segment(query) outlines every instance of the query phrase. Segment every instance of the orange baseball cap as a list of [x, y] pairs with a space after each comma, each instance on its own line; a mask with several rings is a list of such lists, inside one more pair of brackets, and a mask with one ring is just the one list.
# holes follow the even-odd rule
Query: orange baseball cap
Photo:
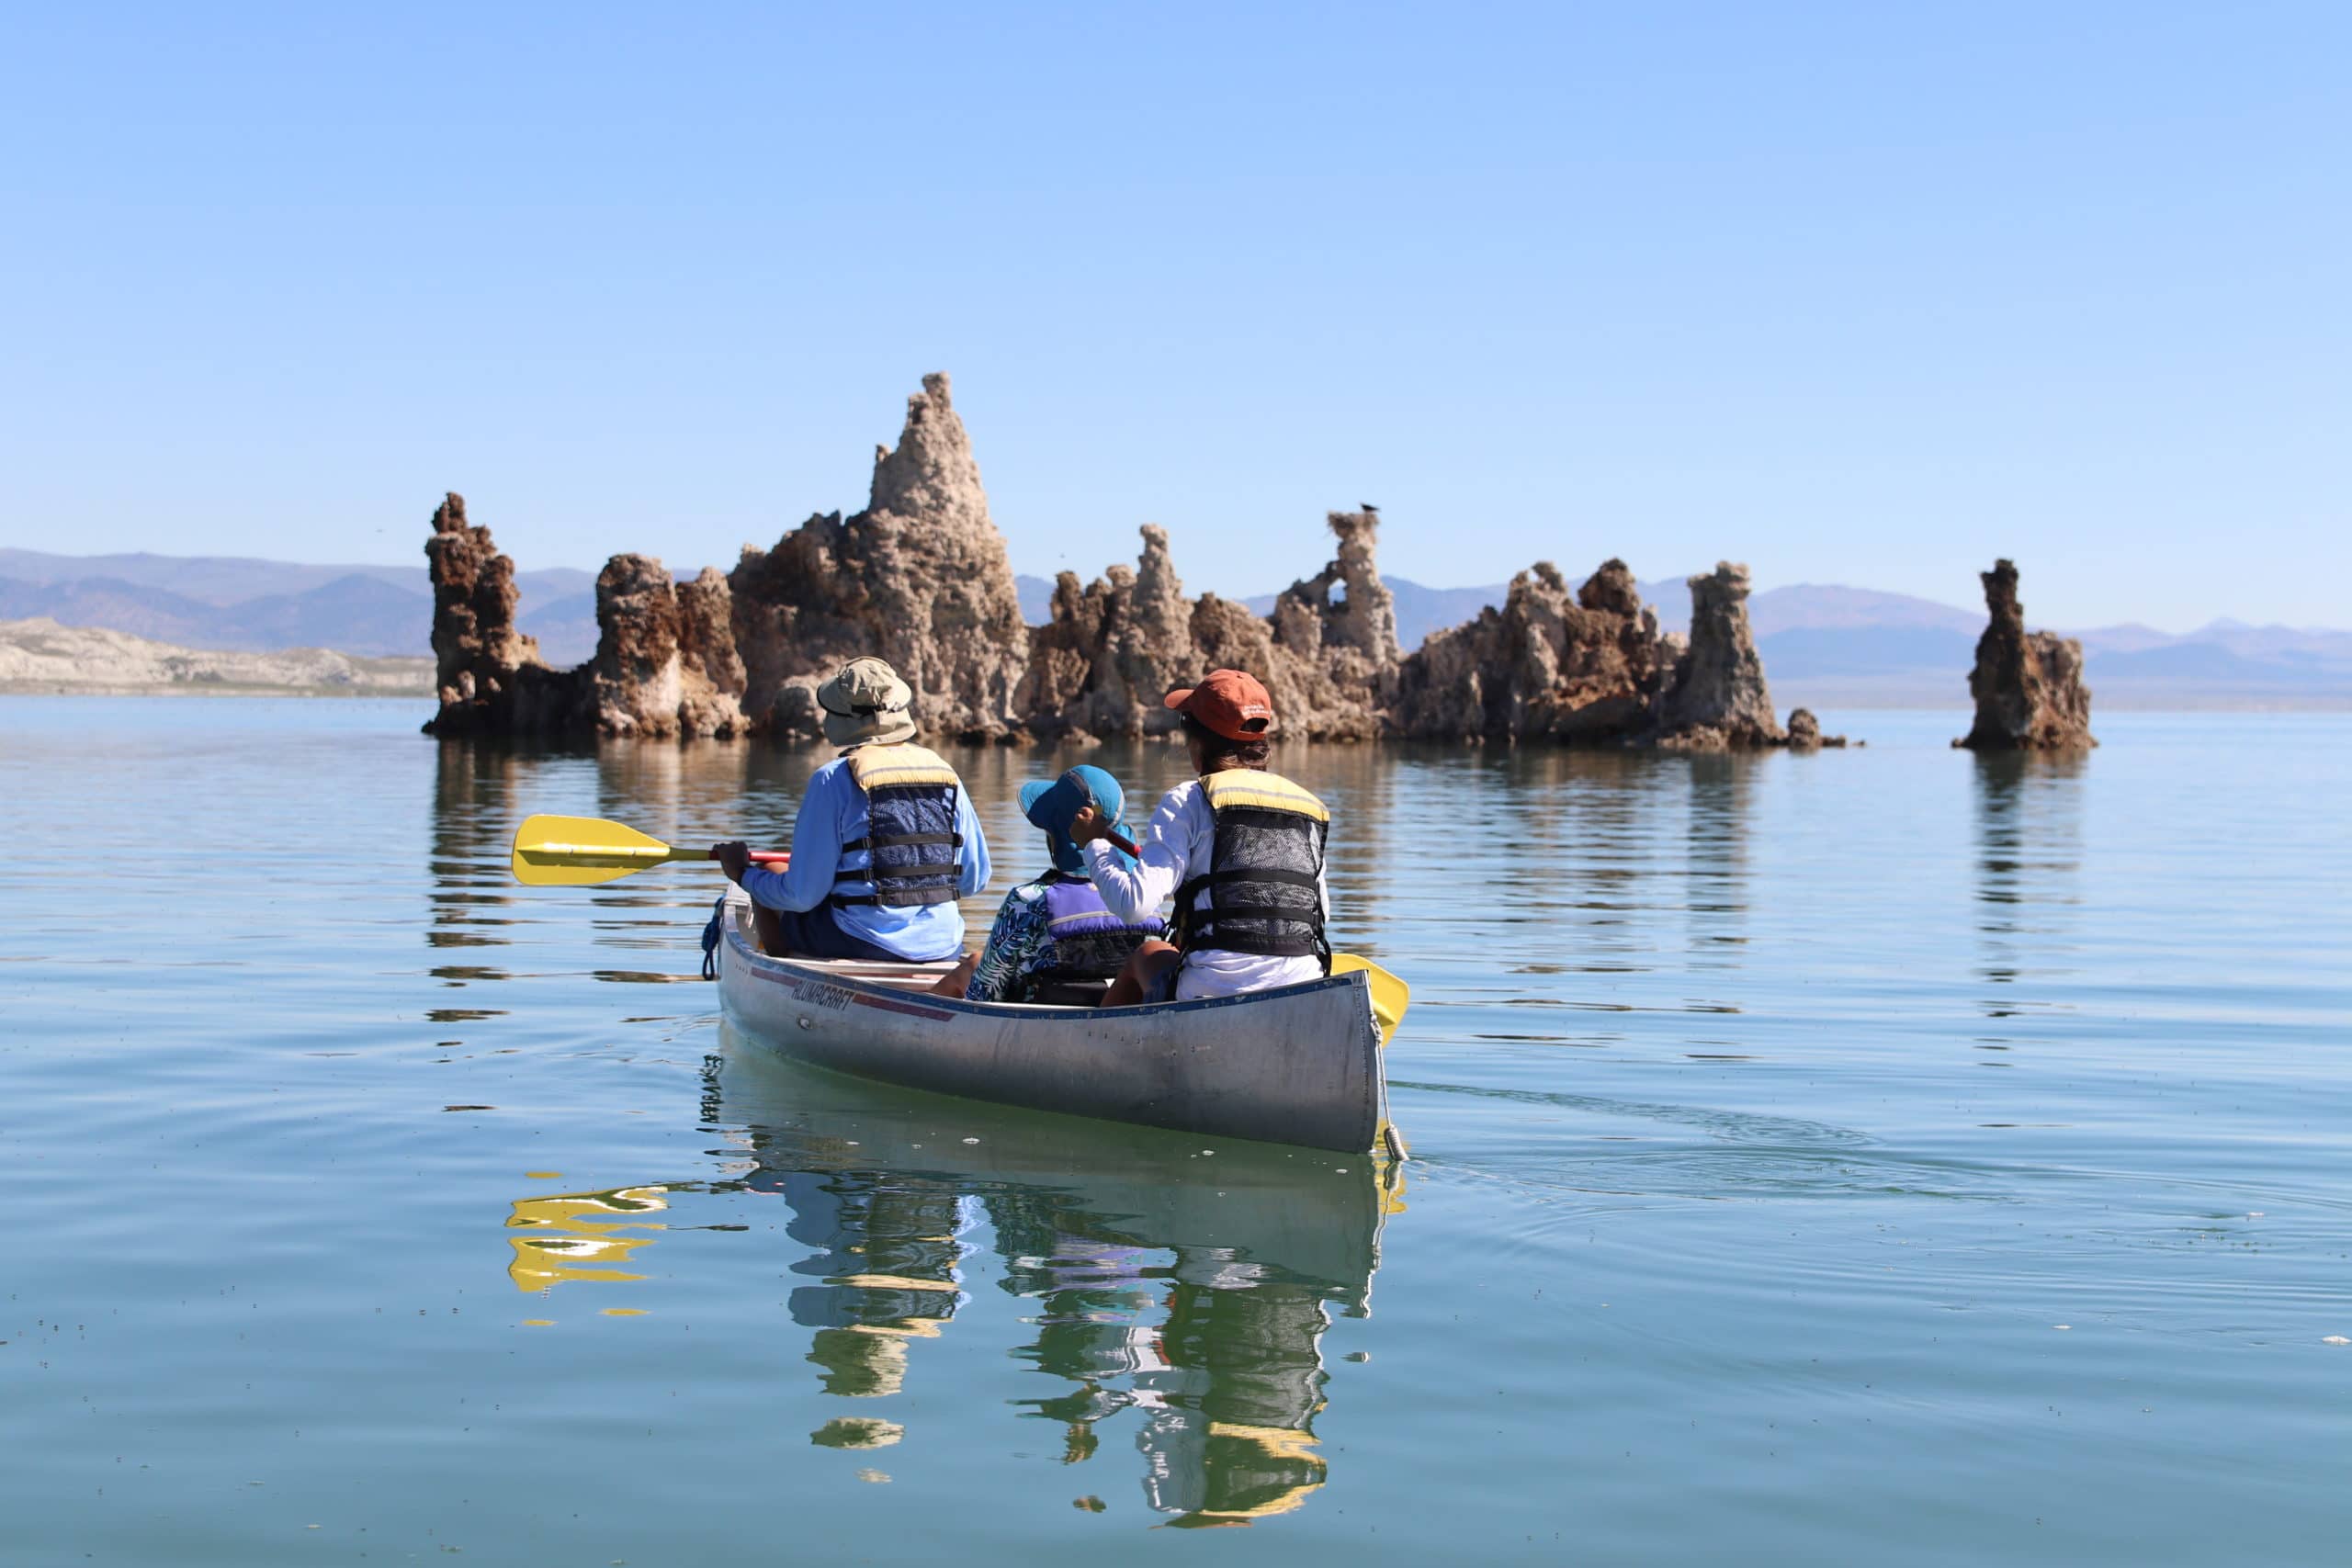
[[1163, 705], [1190, 716], [1214, 733], [1232, 740], [1246, 741], [1265, 738], [1275, 728], [1276, 721], [1269, 693], [1256, 678], [1242, 671], [1225, 669], [1211, 671], [1196, 686], [1169, 692]]

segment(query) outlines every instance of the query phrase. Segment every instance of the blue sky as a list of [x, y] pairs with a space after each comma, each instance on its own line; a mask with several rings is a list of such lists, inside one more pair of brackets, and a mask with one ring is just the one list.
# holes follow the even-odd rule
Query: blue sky
[[1496, 581], [1541, 558], [1579, 573], [1613, 553], [1651, 577], [1740, 558], [1762, 585], [1838, 581], [1969, 604], [1993, 555], [2016, 555], [2037, 623], [2352, 622], [2336, 588], [2352, 568], [2352, 6], [2263, 6], [968, 7], [81, 6], [14, 10], [0, 53], [0, 453], [11, 491], [0, 544], [413, 561], [438, 491], [458, 488], [522, 566], [594, 565], [620, 548], [721, 565], [817, 510], [853, 510], [922, 371], [949, 369], [1018, 570], [1096, 571], [1162, 521], [1190, 587], [1261, 591], [1319, 565], [1326, 507], [1379, 502], [1387, 570], [1437, 586]]

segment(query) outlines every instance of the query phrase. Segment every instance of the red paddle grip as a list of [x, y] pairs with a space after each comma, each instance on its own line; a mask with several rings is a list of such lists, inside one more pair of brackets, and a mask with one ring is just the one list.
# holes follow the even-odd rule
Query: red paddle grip
[[748, 852], [747, 860], [751, 863], [780, 870], [789, 863], [790, 852]]

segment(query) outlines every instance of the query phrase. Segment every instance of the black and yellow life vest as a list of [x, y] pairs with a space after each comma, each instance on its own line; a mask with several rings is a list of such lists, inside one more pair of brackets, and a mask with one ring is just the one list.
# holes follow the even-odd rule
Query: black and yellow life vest
[[[1205, 775], [1201, 784], [1216, 822], [1211, 870], [1186, 881], [1175, 894], [1181, 946], [1187, 951], [1219, 950], [1269, 956], [1317, 958], [1328, 972], [1329, 961], [1320, 892], [1329, 823], [1329, 811], [1314, 795], [1284, 778], [1255, 769], [1227, 769]], [[1194, 907], [1205, 892], [1208, 908]]]
[[841, 871], [829, 902], [834, 906], [926, 906], [954, 901], [956, 897], [962, 837], [956, 829], [960, 781], [951, 766], [929, 750], [910, 744], [859, 746], [846, 754], [853, 778], [866, 798], [870, 821], [865, 836], [842, 844], [842, 852], [869, 851], [871, 868]]

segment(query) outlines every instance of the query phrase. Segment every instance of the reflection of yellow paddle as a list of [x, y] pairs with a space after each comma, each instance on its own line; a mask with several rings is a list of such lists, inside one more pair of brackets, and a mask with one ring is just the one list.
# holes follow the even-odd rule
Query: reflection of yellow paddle
[[[517, 828], [510, 864], [515, 880], [528, 886], [586, 886], [612, 881], [651, 866], [680, 862], [708, 862], [708, 849], [676, 849], [617, 822], [603, 819], [535, 814]], [[754, 852], [748, 856], [752, 863], [780, 871], [789, 860], [789, 852]]]
[[1334, 952], [1329, 971], [1336, 976], [1360, 970], [1367, 973], [1374, 1014], [1381, 1029], [1383, 1045], [1389, 1043], [1409, 1006], [1409, 991], [1405, 982], [1383, 967], [1358, 954]]

